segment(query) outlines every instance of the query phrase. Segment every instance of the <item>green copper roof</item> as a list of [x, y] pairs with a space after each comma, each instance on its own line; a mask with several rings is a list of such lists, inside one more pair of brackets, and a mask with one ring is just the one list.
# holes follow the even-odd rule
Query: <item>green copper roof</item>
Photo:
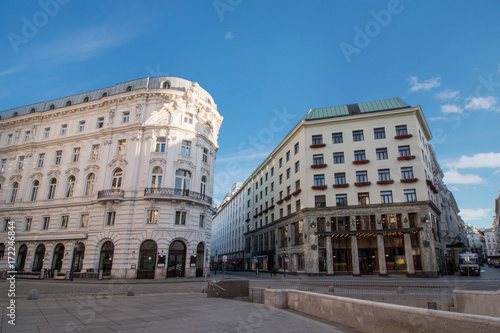
[[398, 97], [394, 98], [386, 99], [381, 100], [361, 103], [323, 108], [312, 109], [305, 115], [304, 120], [311, 120], [335, 117], [359, 114], [364, 113], [391, 110], [411, 107]]

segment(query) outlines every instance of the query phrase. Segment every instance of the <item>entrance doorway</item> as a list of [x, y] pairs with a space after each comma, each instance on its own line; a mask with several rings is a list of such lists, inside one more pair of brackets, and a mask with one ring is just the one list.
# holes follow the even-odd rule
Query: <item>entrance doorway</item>
[[155, 241], [151, 240], [146, 240], [148, 241], [143, 242], [140, 248], [139, 261], [139, 267], [137, 275], [137, 279], [154, 279], [155, 267], [156, 261], [157, 245]]
[[85, 247], [83, 243], [78, 243], [75, 254], [73, 268], [74, 268], [74, 272], [81, 272], [83, 264], [84, 255], [85, 249]]
[[27, 253], [27, 247], [24, 243], [20, 248], [18, 254], [16, 262], [16, 271], [24, 271], [25, 264]]
[[377, 259], [376, 254], [376, 250], [374, 249], [359, 249], [359, 261], [360, 273], [363, 274], [371, 274], [375, 271], [378, 271]]
[[196, 277], [200, 277], [203, 276], [204, 262], [204, 247], [203, 243], [200, 242], [197, 247], [196, 266]]
[[169, 248], [168, 264], [167, 273], [167, 277], [184, 277], [184, 272], [186, 253], [186, 248], [183, 242], [179, 241], [173, 241]]
[[112, 264], [114, 251], [114, 246], [112, 242], [108, 241], [103, 244], [101, 251], [99, 265], [99, 270], [103, 270], [105, 272], [110, 272], [112, 268]]
[[60, 272], [62, 267], [64, 255], [64, 250], [65, 248], [63, 244], [59, 243], [55, 248], [53, 256], [52, 265], [52, 270], [57, 270]]
[[33, 267], [32, 271], [37, 272], [41, 271], [43, 267], [45, 252], [45, 246], [42, 244], [40, 244], [36, 249], [35, 255], [33, 263]]

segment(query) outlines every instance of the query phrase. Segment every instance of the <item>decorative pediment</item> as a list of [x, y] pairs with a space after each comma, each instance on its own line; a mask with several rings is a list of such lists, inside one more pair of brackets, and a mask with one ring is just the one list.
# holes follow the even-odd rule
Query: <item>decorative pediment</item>
[[75, 167], [71, 167], [73, 168], [70, 168], [65, 171], [67, 174], [70, 173], [74, 174], [79, 173], [79, 169]]
[[9, 178], [9, 179], [11, 182], [15, 181], [20, 182], [22, 180], [22, 176], [20, 175], [14, 175]]
[[57, 177], [60, 176], [61, 172], [58, 170], [52, 170], [47, 173], [47, 174], [49, 177], [53, 176]]
[[32, 179], [36, 178], [37, 179], [41, 179], [43, 176], [43, 174], [39, 172], [37, 173], [35, 173], [31, 174], [30, 178]]
[[0, 177], [0, 181], [1, 183], [5, 182], [5, 177], [1, 176]]
[[160, 163], [164, 165], [166, 165], [166, 159], [162, 158], [153, 158], [148, 162], [151, 164]]
[[116, 166], [123, 167], [127, 165], [129, 163], [126, 160], [120, 157], [115, 157], [108, 165], [109, 167]]
[[204, 167], [202, 167], [201, 170], [201, 172], [205, 174], [210, 175], [210, 170]]
[[94, 172], [97, 172], [95, 171], [99, 170], [99, 166], [97, 165], [89, 165], [85, 167], [84, 170], [84, 171], [88, 172], [90, 170]]
[[174, 166], [177, 167], [183, 168], [190, 167], [193, 171], [196, 167], [195, 166], [192, 162], [183, 160], [178, 160], [174, 162]]

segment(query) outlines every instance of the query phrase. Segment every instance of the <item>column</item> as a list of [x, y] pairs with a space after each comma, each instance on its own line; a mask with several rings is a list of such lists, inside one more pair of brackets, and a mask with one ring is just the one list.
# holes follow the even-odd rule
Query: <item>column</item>
[[332, 244], [332, 237], [330, 236], [326, 236], [326, 246], [327, 266], [327, 275], [334, 275], [333, 255]]
[[409, 233], [404, 233], [404, 239], [405, 255], [407, 267], [407, 274], [414, 275], [415, 273], [413, 259], [413, 252], [411, 242], [411, 237]]
[[359, 259], [357, 241], [356, 235], [352, 235], [351, 240], [351, 248], [352, 262], [353, 272], [353, 276], [360, 276]]
[[382, 234], [377, 234], [377, 245], [378, 255], [379, 275], [382, 276], [387, 276], [386, 258], [385, 255], [385, 247], [384, 243], [383, 236]]

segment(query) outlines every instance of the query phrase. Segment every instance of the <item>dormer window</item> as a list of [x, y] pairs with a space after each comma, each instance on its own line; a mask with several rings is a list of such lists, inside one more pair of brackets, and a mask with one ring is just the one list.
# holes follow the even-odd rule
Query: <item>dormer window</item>
[[166, 81], [168, 82], [163, 82], [162, 87], [164, 89], [170, 89], [170, 82]]
[[67, 101], [66, 104], [66, 106], [71, 106], [72, 104], [72, 102], [71, 101]]
[[127, 92], [133, 91], [132, 90], [132, 86], [127, 86], [126, 91]]
[[86, 96], [83, 100], [84, 104], [86, 102], [89, 102], [90, 99], [89, 96]]
[[14, 112], [13, 115], [14, 117], [18, 116], [18, 112]]
[[31, 108], [30, 113], [34, 113], [36, 111], [35, 108]]
[[101, 97], [102, 98], [109, 96], [108, 95], [108, 93], [106, 92], [104, 92]]
[[53, 104], [51, 105], [50, 105], [49, 109], [51, 110], [55, 109], [55, 105]]

